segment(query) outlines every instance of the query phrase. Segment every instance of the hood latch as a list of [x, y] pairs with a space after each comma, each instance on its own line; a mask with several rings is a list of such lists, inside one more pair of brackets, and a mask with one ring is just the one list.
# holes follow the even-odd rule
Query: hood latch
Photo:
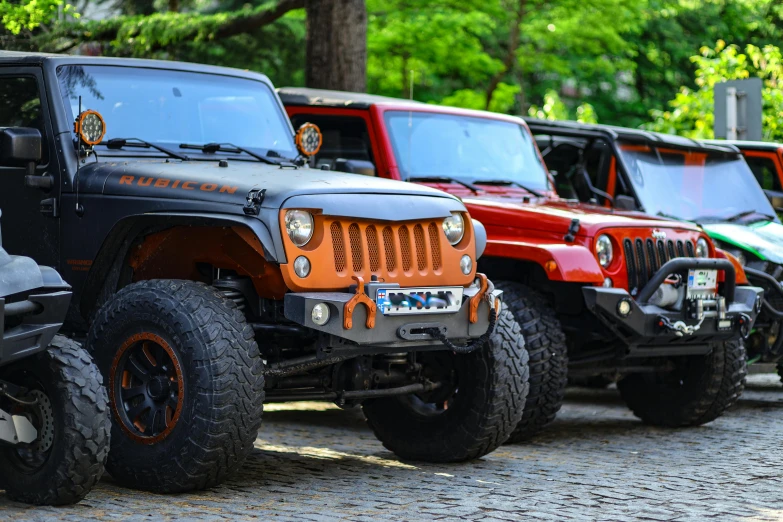
[[246, 203], [243, 208], [244, 213], [247, 215], [252, 215], [257, 216], [260, 211], [260, 207], [263, 202], [265, 195], [266, 189], [253, 189], [248, 192], [246, 199]]
[[572, 219], [568, 229], [568, 232], [563, 239], [567, 242], [574, 242], [576, 233], [577, 234], [581, 227], [579, 219]]

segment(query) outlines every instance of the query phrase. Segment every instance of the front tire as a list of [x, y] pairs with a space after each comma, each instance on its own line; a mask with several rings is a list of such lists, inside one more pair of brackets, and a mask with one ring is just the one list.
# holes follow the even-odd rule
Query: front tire
[[423, 397], [415, 396], [394, 397], [368, 400], [363, 403], [363, 410], [369, 425], [385, 447], [403, 459], [442, 463], [463, 461], [478, 458], [491, 452], [505, 442], [519, 422], [523, 412], [528, 388], [528, 358], [519, 326], [504, 304], [492, 336], [486, 345], [468, 354], [455, 354], [449, 351], [422, 352], [417, 359], [428, 370], [438, 369], [440, 376], [453, 375], [452, 387], [448, 394], [438, 390]]
[[240, 467], [252, 449], [261, 421], [264, 396], [263, 365], [253, 331], [236, 305], [213, 288], [200, 283], [174, 280], [151, 280], [136, 283], [124, 288], [101, 309], [91, 327], [87, 343], [107, 381], [112, 412], [112, 445], [106, 468], [115, 480], [127, 486], [156, 492], [171, 493], [207, 488], [218, 484]]
[[14, 414], [27, 416], [38, 432], [39, 438], [28, 447], [5, 447], [0, 450], [0, 475], [8, 496], [17, 501], [39, 505], [62, 505], [76, 503], [83, 499], [101, 478], [109, 449], [110, 425], [108, 400], [100, 372], [86, 351], [77, 343], [62, 336], [56, 336], [48, 350], [2, 369], [2, 378], [14, 384], [27, 388], [36, 405], [20, 407]]
[[741, 341], [714, 343], [710, 355], [677, 357], [674, 371], [667, 372], [630, 374], [617, 383], [621, 395], [634, 414], [647, 424], [668, 427], [698, 426], [714, 420], [736, 403], [744, 388], [747, 369], [745, 348]]
[[530, 375], [530, 390], [522, 418], [507, 442], [514, 443], [527, 441], [542, 430], [554, 420], [563, 403], [567, 384], [568, 358], [565, 335], [554, 311], [545, 297], [530, 287], [510, 281], [496, 281], [496, 287], [504, 292], [504, 301], [521, 327], [529, 357]]

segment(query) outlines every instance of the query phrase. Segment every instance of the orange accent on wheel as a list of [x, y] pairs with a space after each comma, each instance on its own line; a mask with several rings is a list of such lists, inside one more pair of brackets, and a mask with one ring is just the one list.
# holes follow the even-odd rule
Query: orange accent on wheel
[[169, 343], [161, 337], [150, 332], [142, 332], [131, 336], [125, 341], [114, 356], [109, 374], [109, 391], [111, 407], [114, 417], [125, 434], [132, 440], [138, 443], [150, 445], [161, 442], [174, 430], [181, 414], [185, 397], [184, 378], [179, 357]]

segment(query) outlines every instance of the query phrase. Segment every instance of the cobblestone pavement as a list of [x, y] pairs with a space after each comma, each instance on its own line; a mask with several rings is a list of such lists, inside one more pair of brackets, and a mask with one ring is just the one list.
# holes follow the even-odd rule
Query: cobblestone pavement
[[479, 461], [456, 465], [434, 465], [400, 462], [377, 442], [358, 413], [323, 405], [276, 405], [269, 408], [254, 452], [241, 473], [226, 484], [208, 492], [171, 496], [151, 495], [121, 488], [107, 478], [78, 506], [63, 508], [33, 508], [10, 502], [0, 495], [0, 520], [153, 520], [292, 519], [326, 521], [342, 519], [361, 521], [435, 519], [493, 520], [704, 520], [783, 521], [783, 387], [773, 375], [753, 375], [739, 405], [725, 417], [697, 429], [669, 430], [643, 426], [627, 411], [614, 390], [572, 390], [556, 424], [530, 444], [506, 446]]

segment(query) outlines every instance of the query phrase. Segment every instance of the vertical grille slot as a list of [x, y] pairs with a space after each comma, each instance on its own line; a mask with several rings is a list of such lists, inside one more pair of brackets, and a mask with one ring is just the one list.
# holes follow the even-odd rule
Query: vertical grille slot
[[440, 247], [440, 240], [439, 227], [434, 223], [430, 223], [428, 229], [430, 240], [430, 246], [432, 253], [432, 264], [434, 270], [439, 270], [442, 265], [442, 261]]
[[659, 266], [663, 266], [667, 261], [666, 250], [663, 241], [659, 239], [656, 243], [657, 247], [658, 254]]
[[636, 250], [638, 267], [638, 283], [639, 287], [643, 287], [647, 283], [648, 279], [648, 274], [646, 262], [646, 256], [644, 250], [644, 244], [641, 238], [637, 238], [635, 241]]
[[673, 240], [668, 240], [667, 243], [668, 257], [668, 261], [677, 257], [675, 253], [674, 244]]
[[678, 239], [677, 243], [677, 247], [678, 257], [685, 257], [685, 253], [683, 241]]
[[629, 289], [633, 295], [635, 291], [638, 285], [636, 275], [636, 263], [634, 259], [634, 254], [633, 245], [630, 239], [624, 239], [624, 247], [626, 262], [627, 274], [628, 272]]
[[361, 236], [358, 224], [352, 222], [348, 230], [351, 249], [353, 272], [361, 272], [363, 268], [363, 257]]
[[686, 243], [687, 256], [690, 257], [695, 257], [694, 245], [692, 241], [688, 240]]
[[400, 244], [400, 248], [402, 267], [405, 272], [410, 271], [412, 264], [410, 238], [410, 234], [406, 226], [401, 226], [398, 231], [398, 235]]
[[335, 268], [336, 272], [344, 272], [346, 267], [345, 246], [342, 231], [342, 225], [338, 222], [332, 222], [330, 228], [333, 247]]
[[647, 239], [646, 244], [648, 264], [650, 271], [650, 278], [659, 268], [659, 264], [658, 266], [655, 244], [652, 239]]
[[380, 269], [380, 255], [377, 232], [375, 226], [370, 226], [366, 228], [366, 236], [369, 259], [370, 270], [377, 273]]
[[416, 251], [417, 267], [419, 271], [425, 270], [427, 266], [427, 260], [426, 245], [423, 228], [419, 223], [414, 228], [414, 236]]
[[397, 261], [396, 258], [396, 250], [394, 244], [394, 235], [391, 227], [385, 226], [382, 233], [386, 262], [386, 267], [387, 271], [391, 272], [395, 270]]

